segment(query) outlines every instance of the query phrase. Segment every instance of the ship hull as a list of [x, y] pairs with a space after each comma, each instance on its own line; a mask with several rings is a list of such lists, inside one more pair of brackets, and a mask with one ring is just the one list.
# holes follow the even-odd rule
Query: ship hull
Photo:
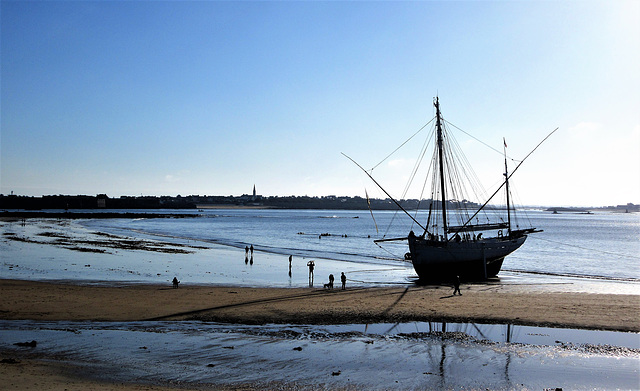
[[496, 276], [500, 271], [504, 258], [517, 249], [525, 242], [527, 235], [523, 235], [513, 238], [501, 237], [484, 239], [479, 241], [443, 242], [427, 240], [419, 237], [409, 237], [410, 257], [415, 270], [421, 281], [446, 281], [451, 280], [458, 276], [463, 280], [470, 281], [479, 281]]

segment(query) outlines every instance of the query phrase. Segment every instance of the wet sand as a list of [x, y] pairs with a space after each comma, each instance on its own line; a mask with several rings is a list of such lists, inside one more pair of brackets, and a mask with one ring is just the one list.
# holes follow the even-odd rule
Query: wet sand
[[165, 285], [133, 284], [87, 285], [11, 280], [1, 280], [3, 300], [0, 304], [0, 319], [12, 320], [133, 321], [156, 320], [195, 320], [251, 324], [283, 323], [302, 324], [378, 323], [385, 322], [434, 321], [492, 323], [640, 332], [640, 298], [635, 295], [618, 295], [546, 292], [528, 292], [525, 286], [510, 285], [472, 284], [462, 286], [462, 296], [451, 296], [452, 288], [445, 286], [415, 286], [384, 288], [354, 288], [345, 290], [314, 288], [256, 288], [217, 286], [181, 286], [178, 290]]
[[[181, 286], [178, 290], [165, 285], [106, 283], [102, 285], [80, 285], [69, 282], [40, 282], [16, 280], [0, 280], [3, 299], [0, 303], [0, 320], [93, 321], [197, 320], [251, 324], [277, 323], [292, 324], [323, 324], [431, 321], [497, 323], [627, 331], [640, 332], [640, 301], [637, 295], [623, 295], [539, 292], [521, 285], [467, 284], [462, 286], [462, 296], [451, 296], [452, 288], [447, 286], [412, 286], [391, 288], [359, 288], [326, 290], [321, 288], [250, 288], [226, 286]], [[35, 355], [20, 356], [15, 362], [1, 362], [2, 384], [9, 390], [43, 389], [50, 390], [146, 390], [193, 389], [241, 390], [263, 389], [264, 384], [219, 385], [165, 384], [116, 383], [98, 380], [86, 368], [68, 361]], [[270, 389], [292, 390], [302, 388], [296, 383], [269, 384]], [[0, 359], [10, 358], [5, 351]]]
[[61, 391], [77, 391], [92, 390], [97, 391], [120, 390], [140, 391], [144, 390], [151, 391], [164, 391], [174, 389], [166, 387], [150, 385], [102, 383], [91, 379], [83, 378], [80, 368], [66, 364], [37, 360], [20, 360], [14, 363], [0, 363], [2, 390], [38, 390]]
[[[55, 362], [48, 360], [30, 359], [32, 360], [20, 360], [14, 363], [8, 363], [0, 362], [0, 380], [2, 384], [2, 390], [75, 391], [156, 391], [187, 390], [249, 391], [255, 391], [264, 389], [264, 385], [247, 384], [230, 386], [218, 385], [204, 385], [196, 387], [178, 384], [165, 386], [161, 385], [128, 383], [124, 382], [118, 383], [96, 380], [85, 373], [86, 368], [69, 363]], [[288, 391], [299, 389], [295, 384], [287, 384], [272, 383], [268, 384], [269, 389]], [[343, 388], [333, 388], [339, 391]]]
[[[0, 362], [0, 380], [2, 384], [2, 390], [13, 391], [31, 390], [46, 391], [161, 391], [188, 390], [244, 391], [273, 390], [287, 391], [302, 390], [321, 390], [326, 388], [320, 386], [316, 387], [300, 386], [294, 383], [268, 382], [257, 384], [214, 385], [206, 384], [195, 386], [191, 384], [177, 384], [164, 385], [101, 381], [86, 375], [86, 368], [69, 363], [46, 360], [31, 359], [9, 364]], [[334, 386], [330, 388], [336, 391], [357, 390], [357, 388]]]

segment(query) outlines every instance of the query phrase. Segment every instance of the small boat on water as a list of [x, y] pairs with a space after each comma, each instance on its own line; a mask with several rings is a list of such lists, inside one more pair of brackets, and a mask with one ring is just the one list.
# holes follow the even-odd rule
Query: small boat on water
[[[384, 238], [373, 241], [377, 243], [401, 240], [407, 240], [409, 249], [404, 258], [411, 261], [421, 281], [449, 281], [458, 277], [463, 280], [470, 281], [484, 280], [496, 276], [500, 271], [505, 257], [523, 245], [529, 234], [542, 231], [533, 227], [521, 228], [518, 223], [514, 224], [514, 209], [510, 202], [509, 178], [532, 152], [524, 158], [510, 174], [507, 169], [506, 140], [504, 144], [504, 159], [505, 165], [504, 180], [497, 190], [482, 204], [470, 201], [465, 192], [471, 192], [464, 179], [470, 177], [471, 182], [477, 181], [475, 175], [466, 173], [471, 169], [465, 158], [455, 157], [462, 152], [453, 153], [460, 149], [452, 138], [440, 110], [439, 100], [436, 96], [434, 103], [436, 113], [432, 130], [434, 151], [432, 155], [427, 176], [431, 178], [431, 198], [427, 199], [428, 205], [423, 209], [428, 211], [426, 225], [416, 220], [417, 212], [411, 213], [403, 208], [373, 177], [369, 172], [356, 163], [393, 202], [412, 220], [416, 230], [420, 228], [418, 234], [411, 230], [405, 238]], [[504, 189], [506, 205], [499, 207], [488, 203]], [[552, 131], [538, 146], [550, 136]], [[423, 152], [422, 156], [429, 155]]]

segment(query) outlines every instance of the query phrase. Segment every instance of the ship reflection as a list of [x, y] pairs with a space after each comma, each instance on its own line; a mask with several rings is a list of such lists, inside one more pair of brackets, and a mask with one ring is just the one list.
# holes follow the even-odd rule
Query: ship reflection
[[[445, 389], [454, 384], [460, 384], [459, 377], [477, 376], [479, 379], [488, 377], [492, 378], [492, 383], [508, 389], [513, 386], [510, 375], [510, 367], [512, 360], [512, 353], [510, 346], [514, 338], [514, 334], [518, 336], [524, 326], [465, 323], [427, 322], [413, 323], [415, 331], [407, 332], [409, 324], [405, 323], [387, 324], [383, 330], [378, 329], [383, 325], [365, 325], [365, 333], [376, 333], [372, 328], [377, 328], [377, 333], [382, 335], [392, 335], [414, 341], [418, 344], [428, 344], [425, 356], [425, 365], [423, 374], [432, 376], [426, 384], [433, 385], [434, 377], [439, 376], [438, 388]], [[479, 344], [484, 347], [497, 346], [488, 354], [483, 354]], [[468, 372], [470, 367], [475, 368], [475, 373]], [[470, 349], [475, 351], [470, 354]]]

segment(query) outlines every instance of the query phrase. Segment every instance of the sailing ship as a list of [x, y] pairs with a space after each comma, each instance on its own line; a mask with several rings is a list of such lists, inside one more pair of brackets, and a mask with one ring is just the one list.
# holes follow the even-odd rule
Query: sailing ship
[[[467, 166], [466, 159], [458, 159], [453, 152], [457, 145], [450, 135], [446, 121], [442, 118], [438, 96], [433, 101], [436, 111], [433, 142], [434, 150], [430, 166], [431, 179], [431, 196], [428, 210], [427, 223], [423, 225], [416, 219], [417, 213], [413, 215], [402, 207], [369, 173], [356, 163], [374, 182], [402, 211], [408, 215], [421, 230], [417, 235], [412, 229], [406, 237], [373, 240], [377, 243], [398, 240], [408, 240], [409, 251], [405, 255], [405, 259], [411, 261], [421, 281], [449, 281], [457, 278], [467, 281], [483, 280], [497, 276], [501, 269], [505, 257], [515, 251], [524, 244], [529, 234], [542, 231], [532, 227], [520, 228], [519, 224], [514, 226], [514, 211], [510, 198], [509, 179], [532, 152], [521, 161], [511, 174], [507, 170], [506, 140], [504, 150], [505, 171], [503, 181], [496, 191], [481, 205], [463, 198], [461, 188], [466, 188], [461, 178], [468, 177], [456, 165], [461, 162]], [[488, 203], [504, 188], [506, 196], [506, 207], [498, 208]], [[492, 220], [485, 216], [498, 212], [498, 219]], [[552, 134], [554, 129], [534, 150]]]

